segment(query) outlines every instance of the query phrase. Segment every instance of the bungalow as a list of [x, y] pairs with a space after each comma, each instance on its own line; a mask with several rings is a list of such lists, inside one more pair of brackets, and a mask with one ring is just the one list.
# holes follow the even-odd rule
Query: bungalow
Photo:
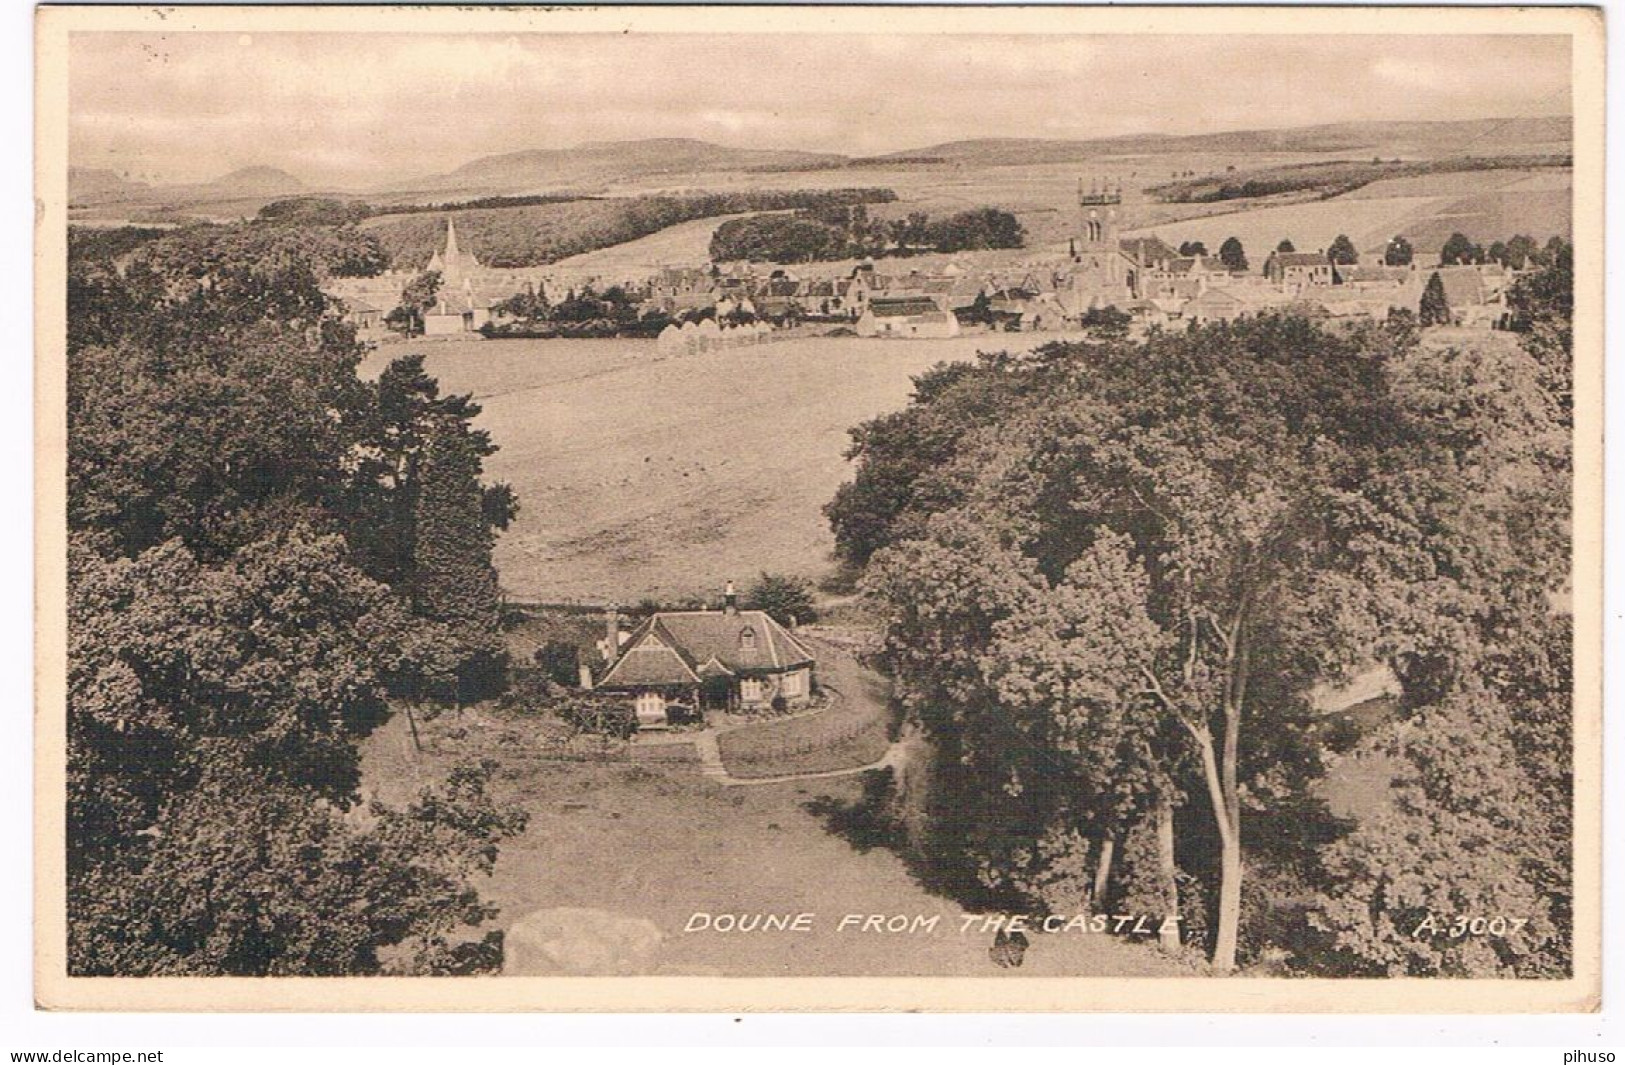
[[941, 310], [933, 299], [925, 296], [901, 298], [872, 298], [854, 328], [860, 337], [948, 338], [959, 335], [958, 321], [954, 314]]
[[756, 709], [776, 704], [790, 707], [806, 705], [812, 694], [816, 659], [806, 645], [762, 610], [738, 610], [730, 583], [723, 610], [657, 612], [646, 620], [622, 641], [618, 635], [607, 668], [594, 689], [630, 695], [641, 727], [663, 727], [677, 719], [701, 716], [707, 710]]

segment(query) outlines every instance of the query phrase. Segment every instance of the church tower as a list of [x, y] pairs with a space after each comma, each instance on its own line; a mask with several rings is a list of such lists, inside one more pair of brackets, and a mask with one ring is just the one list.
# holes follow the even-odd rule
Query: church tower
[[1079, 185], [1079, 202], [1081, 210], [1081, 222], [1080, 243], [1084, 248], [1093, 249], [1109, 248], [1116, 251], [1122, 203], [1122, 185], [1113, 186], [1093, 180], [1086, 190], [1080, 178]]
[[1124, 304], [1136, 295], [1137, 277], [1132, 262], [1125, 256], [1119, 242], [1123, 196], [1121, 186], [1095, 180], [1086, 187], [1080, 178], [1078, 194], [1080, 209], [1079, 234], [1071, 241], [1072, 263], [1070, 286], [1075, 307], [1094, 308]]

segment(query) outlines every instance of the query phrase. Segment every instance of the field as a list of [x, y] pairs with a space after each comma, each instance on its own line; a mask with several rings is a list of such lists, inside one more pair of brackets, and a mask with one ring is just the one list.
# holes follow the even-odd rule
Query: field
[[1327, 248], [1338, 234], [1346, 234], [1362, 252], [1380, 251], [1394, 234], [1404, 235], [1421, 254], [1435, 253], [1452, 232], [1461, 231], [1482, 245], [1523, 232], [1541, 242], [1553, 235], [1571, 235], [1571, 177], [1568, 171], [1506, 171], [1432, 175], [1384, 180], [1332, 199], [1254, 208], [1143, 228], [1137, 232], [1154, 234], [1174, 243], [1199, 239], [1213, 252], [1231, 235], [1241, 240], [1256, 271], [1281, 239], [1290, 239], [1300, 251]]
[[620, 601], [716, 594], [726, 579], [746, 582], [764, 570], [820, 577], [829, 570], [833, 540], [820, 509], [852, 472], [843, 457], [852, 425], [907, 404], [914, 376], [939, 361], [972, 359], [977, 350], [1024, 343], [1017, 337], [968, 336], [949, 340], [909, 341], [803, 338], [665, 360], [648, 341], [465, 341], [386, 345], [363, 366], [363, 374], [376, 374], [390, 357], [417, 349], [447, 391], [471, 392], [484, 408], [480, 421], [502, 449], [486, 463], [489, 476], [515, 485], [523, 508], [516, 522], [498, 541], [495, 559], [507, 593], [551, 601]]
[[[500, 761], [495, 791], [500, 799], [521, 804], [532, 815], [526, 832], [503, 845], [494, 876], [474, 886], [502, 910], [492, 927], [503, 928], [536, 909], [576, 906], [652, 920], [665, 935], [655, 970], [663, 974], [746, 976], [970, 976], [1017, 979], [1030, 976], [1178, 976], [1198, 971], [1146, 946], [1099, 934], [1036, 935], [1021, 970], [999, 969], [988, 958], [992, 932], [961, 932], [964, 908], [923, 888], [896, 854], [837, 831], [841, 811], [855, 805], [863, 790], [861, 777], [725, 788], [703, 778], [694, 768], [551, 761], [534, 756], [521, 727], [483, 727], [470, 713], [443, 716], [425, 726], [427, 753], [415, 755], [400, 715], [368, 740], [365, 771], [378, 798], [396, 804], [409, 797], [413, 780], [437, 780], [450, 764], [482, 756]], [[813, 914], [812, 931], [745, 934], [685, 929], [697, 914]], [[939, 918], [934, 930], [891, 934], [838, 928], [846, 914]]]
[[743, 213], [702, 219], [665, 228], [650, 236], [558, 260], [556, 267], [602, 274], [611, 277], [633, 277], [644, 276], [664, 266], [690, 267], [708, 262], [711, 238], [718, 226], [730, 220], [749, 216]]

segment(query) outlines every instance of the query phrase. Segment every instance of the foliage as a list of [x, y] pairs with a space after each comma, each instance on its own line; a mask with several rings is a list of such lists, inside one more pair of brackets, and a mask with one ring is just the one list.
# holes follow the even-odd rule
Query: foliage
[[[416, 541], [403, 517], [421, 521], [403, 471], [426, 446], [414, 414], [438, 402], [433, 382], [401, 371], [372, 386], [355, 375], [362, 348], [319, 287], [327, 276], [378, 268], [377, 244], [350, 229], [282, 219], [239, 226], [204, 226], [129, 245], [81, 245], [70, 279], [68, 517], [70, 533], [68, 727], [69, 968], [79, 974], [320, 974], [479, 971], [500, 962], [497, 941], [452, 942], [453, 934], [491, 916], [467, 880], [489, 870], [497, 842], [522, 823], [484, 797], [484, 776], [451, 775], [443, 790], [403, 811], [359, 808], [357, 741], [387, 716], [391, 702], [454, 689], [474, 622], [464, 616], [414, 617], [406, 594], [410, 569], [388, 564]], [[431, 528], [501, 524], [513, 511], [511, 492], [476, 487], [436, 495], [474, 517], [442, 515]], [[466, 426], [467, 406], [443, 400], [435, 414], [489, 451], [489, 443]]]
[[1284, 254], [1294, 253], [1296, 249], [1293, 243], [1290, 239], [1282, 239], [1278, 244], [1275, 250], [1277, 253]]
[[1024, 246], [1025, 232], [1013, 214], [991, 207], [969, 210], [935, 221], [918, 212], [888, 224], [871, 218], [861, 205], [847, 208], [800, 211], [792, 215], [766, 214], [730, 220], [718, 227], [711, 241], [710, 256], [716, 262], [742, 260], [796, 263], [867, 257], [923, 251], [948, 252]]
[[259, 208], [256, 218], [260, 223], [292, 224], [306, 226], [323, 226], [352, 225], [364, 220], [371, 212], [366, 204], [327, 197], [304, 196], [272, 201]]
[[460, 418], [443, 417], [431, 422], [423, 447], [418, 488], [414, 498], [411, 593], [416, 613], [459, 634], [463, 644], [457, 696], [488, 694], [499, 688], [506, 659], [498, 635], [500, 599], [496, 572], [491, 561], [494, 538], [493, 527], [484, 510], [487, 492], [480, 482], [480, 443]]
[[555, 714], [579, 733], [621, 740], [629, 739], [637, 730], [638, 725], [634, 709], [626, 698], [578, 691], [558, 694], [551, 708]]
[[1482, 264], [1485, 260], [1485, 252], [1480, 246], [1476, 245], [1464, 234], [1458, 232], [1452, 234], [1442, 246], [1440, 263], [1444, 266]]
[[1239, 273], [1246, 272], [1249, 268], [1249, 263], [1242, 244], [1238, 238], [1232, 236], [1224, 241], [1220, 248], [1219, 257], [1226, 268], [1232, 272]]
[[1107, 340], [1119, 340], [1127, 337], [1133, 319], [1128, 313], [1120, 310], [1113, 305], [1102, 308], [1090, 308], [1080, 319], [1079, 324], [1082, 329], [1096, 339]]
[[1355, 265], [1358, 261], [1358, 252], [1350, 239], [1345, 235], [1339, 234], [1334, 240], [1328, 249], [1327, 254], [1328, 260], [1335, 265]]
[[1279, 165], [1246, 172], [1206, 175], [1151, 188], [1146, 191], [1168, 203], [1208, 203], [1291, 194], [1310, 195], [1323, 200], [1350, 192], [1378, 180], [1446, 173], [1573, 166], [1569, 155], [1456, 156], [1452, 157], [1409, 161], [1337, 161]]
[[1407, 266], [1412, 263], [1414, 254], [1412, 246], [1408, 240], [1402, 235], [1395, 235], [1385, 247], [1383, 261], [1386, 266]]
[[840, 188], [807, 190], [766, 190], [684, 195], [590, 198], [545, 198], [545, 202], [513, 206], [485, 206], [449, 209], [374, 218], [365, 223], [365, 231], [377, 239], [396, 269], [421, 269], [441, 243], [449, 217], [455, 219], [463, 246], [490, 266], [504, 268], [535, 266], [644, 237], [676, 224], [725, 215], [763, 211], [785, 211], [889, 202], [897, 198], [892, 190], [881, 188]]
[[959, 495], [948, 467], [962, 437], [1004, 401], [1012, 379], [976, 370], [970, 363], [940, 364], [915, 378], [914, 402], [903, 410], [876, 418], [849, 431], [853, 441], [844, 456], [859, 465], [855, 479], [842, 485], [824, 509], [834, 531], [838, 556], [861, 567], [881, 545], [909, 536], [932, 510], [944, 508]]
[[1531, 263], [1544, 259], [1544, 265], [1516, 279], [1507, 296], [1511, 329], [1521, 334], [1525, 349], [1537, 359], [1541, 367], [1543, 387], [1558, 399], [1560, 410], [1566, 424], [1572, 419], [1573, 391], [1572, 349], [1573, 339], [1573, 248], [1564, 241], [1537, 256], [1531, 252]]
[[790, 575], [763, 572], [746, 592], [744, 601], [749, 609], [763, 610], [782, 625], [808, 624], [817, 621], [818, 614], [813, 599], [812, 585], [807, 579]]
[[[525, 813], [499, 808], [485, 792], [494, 763], [454, 770], [442, 788], [425, 790], [405, 811], [374, 804], [360, 822], [314, 794], [238, 765], [212, 762], [197, 787], [167, 805], [160, 820], [164, 828], [113, 861], [96, 866], [70, 892], [69, 970], [76, 975], [245, 976], [419, 974], [492, 970], [500, 958], [476, 943], [453, 943], [458, 928], [475, 928], [495, 914], [467, 884], [469, 877], [491, 872], [498, 843], [524, 829]], [[384, 958], [393, 947], [400, 960], [388, 965]]]
[[[863, 427], [857, 480], [830, 507], [840, 544], [859, 531], [873, 540], [866, 586], [887, 611], [887, 652], [907, 709], [933, 742], [935, 798], [927, 802], [944, 857], [966, 863], [997, 897], [1048, 898], [1082, 876], [1081, 856], [1124, 835], [1161, 798], [1186, 805], [1178, 864], [1209, 901], [1214, 963], [1228, 969], [1264, 932], [1242, 939], [1244, 818], [1302, 820], [1301, 831], [1252, 843], [1252, 862], [1290, 880], [1300, 923], [1315, 855], [1337, 836], [1300, 816], [1322, 762], [1303, 693], [1374, 652], [1396, 668], [1411, 707], [1439, 707], [1462, 675], [1475, 626], [1524, 625], [1562, 580], [1564, 552], [1550, 532], [1562, 528], [1563, 439], [1533, 358], [1470, 350], [1441, 361], [1400, 324], [1329, 334], [1300, 319], [1272, 316], [1124, 345], [1054, 345], [1026, 359], [986, 358], [919, 392], [908, 410]], [[1562, 859], [1541, 857], [1543, 891], [1560, 911]], [[1352, 882], [1354, 865], [1323, 869], [1329, 884]], [[963, 398], [994, 393], [1001, 401], [979, 410]], [[1550, 728], [1537, 746], [1561, 764]], [[907, 490], [879, 490], [907, 472]], [[1540, 716], [1557, 728], [1561, 709]]]
[[1208, 251], [1204, 243], [1200, 241], [1189, 241], [1181, 243], [1178, 249], [1180, 256], [1193, 257], [1206, 256]]
[[442, 282], [440, 271], [423, 271], [414, 277], [402, 288], [400, 304], [386, 315], [387, 324], [409, 336], [422, 334], [425, 327], [425, 316], [437, 303]]
[[1425, 327], [1451, 324], [1453, 317], [1448, 302], [1442, 279], [1438, 272], [1433, 272], [1427, 282], [1420, 300], [1418, 318], [1420, 325]]

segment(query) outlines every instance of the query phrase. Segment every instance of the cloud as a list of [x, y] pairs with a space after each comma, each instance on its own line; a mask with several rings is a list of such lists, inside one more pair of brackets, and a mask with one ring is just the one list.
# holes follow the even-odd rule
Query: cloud
[[252, 162], [283, 165], [311, 182], [364, 183], [453, 169], [479, 155], [608, 139], [693, 136], [739, 145], [871, 154], [978, 136], [1088, 137], [1147, 132], [1180, 133], [1372, 119], [1474, 118], [1566, 112], [1570, 74], [1567, 38], [762, 34], [334, 34], [262, 33], [75, 34], [70, 59], [70, 151], [74, 158], [179, 180], [200, 180]]

